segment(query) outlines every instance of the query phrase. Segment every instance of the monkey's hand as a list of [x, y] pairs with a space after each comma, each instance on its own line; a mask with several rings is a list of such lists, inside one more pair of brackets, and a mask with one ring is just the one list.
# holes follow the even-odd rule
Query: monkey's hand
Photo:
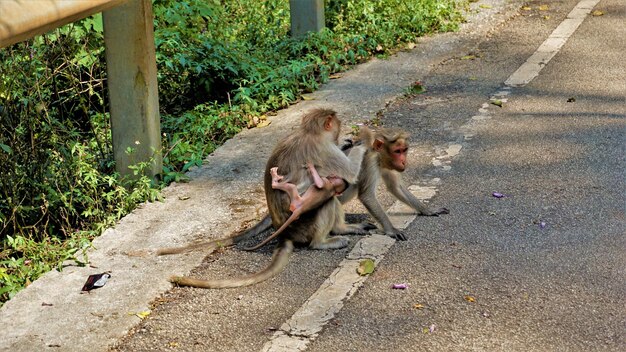
[[448, 214], [449, 214], [449, 210], [446, 208], [440, 208], [436, 210], [429, 210], [423, 211], [418, 214], [420, 216], [434, 216], [438, 217], [439, 215]]
[[345, 138], [343, 146], [342, 144], [340, 148], [343, 152], [344, 151], [348, 150], [354, 147], [354, 141], [351, 139], [346, 139]]
[[406, 235], [400, 230], [394, 227], [391, 231], [386, 231], [385, 234], [399, 241], [406, 241], [407, 239]]

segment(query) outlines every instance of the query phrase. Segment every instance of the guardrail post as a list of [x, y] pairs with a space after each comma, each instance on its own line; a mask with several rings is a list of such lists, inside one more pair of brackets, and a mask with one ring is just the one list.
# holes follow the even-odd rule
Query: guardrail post
[[325, 27], [324, 6], [324, 0], [290, 0], [291, 32], [292, 37], [298, 37], [303, 35], [310, 31], [320, 31]]
[[[152, 177], [162, 172], [162, 163], [160, 126], [153, 24], [153, 17], [151, 0], [131, 0], [126, 3], [103, 13], [104, 31], [107, 66], [108, 87], [112, 132], [112, 139], [117, 171], [124, 175], [133, 175], [129, 166], [145, 161], [154, 160], [145, 172]], [[132, 148], [132, 153], [127, 152], [128, 148]]]

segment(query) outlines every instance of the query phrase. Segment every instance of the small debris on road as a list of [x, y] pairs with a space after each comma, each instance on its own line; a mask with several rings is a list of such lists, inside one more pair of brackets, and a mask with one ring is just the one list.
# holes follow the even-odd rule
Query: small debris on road
[[436, 325], [434, 324], [432, 324], [428, 327], [424, 327], [422, 330], [422, 331], [424, 334], [433, 333], [436, 329]]
[[496, 106], [501, 107], [503, 106], [503, 101], [498, 99], [494, 99], [490, 100], [490, 102], [491, 104]]
[[415, 81], [409, 88], [408, 90], [410, 94], [420, 94], [426, 92], [426, 90], [422, 83], [419, 81]]
[[81, 291], [86, 292], [99, 288], [105, 285], [111, 276], [109, 273], [105, 272], [105, 273], [98, 274], [94, 274], [89, 276]]
[[147, 311], [138, 312], [134, 314], [136, 316], [143, 320], [144, 319], [151, 314], [151, 311], [147, 310]]

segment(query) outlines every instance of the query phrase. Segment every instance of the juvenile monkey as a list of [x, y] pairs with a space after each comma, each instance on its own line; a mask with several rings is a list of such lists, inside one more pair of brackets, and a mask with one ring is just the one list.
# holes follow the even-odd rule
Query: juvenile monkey
[[247, 250], [255, 250], [263, 246], [281, 234], [291, 223], [299, 218], [304, 213], [317, 208], [334, 196], [340, 194], [348, 187], [348, 183], [344, 180], [338, 177], [332, 175], [322, 178], [319, 175], [313, 164], [308, 163], [307, 167], [313, 179], [313, 184], [309, 186], [302, 196], [299, 195], [296, 185], [283, 180], [283, 176], [277, 174], [277, 167], [269, 169], [272, 176], [272, 188], [281, 190], [287, 193], [291, 199], [290, 208], [291, 214], [278, 230], [258, 244], [252, 247], [244, 248]]
[[363, 161], [357, 184], [352, 184], [340, 197], [340, 202], [345, 203], [357, 196], [371, 214], [383, 227], [385, 234], [400, 240], [407, 240], [406, 236], [392, 224], [389, 218], [376, 197], [376, 188], [381, 178], [386, 186], [387, 190], [399, 200], [416, 210], [418, 215], [429, 216], [436, 216], [449, 213], [448, 209], [442, 208], [435, 210], [430, 210], [415, 197], [403, 184], [400, 173], [404, 172], [407, 162], [407, 156], [409, 145], [407, 139], [409, 134], [399, 129], [380, 129], [375, 134], [372, 149], [368, 149]]
[[[300, 126], [296, 131], [279, 142], [271, 154], [266, 166], [264, 180], [267, 203], [273, 226], [279, 229], [290, 217], [290, 198], [285, 192], [272, 188], [272, 168], [276, 168], [276, 172], [285, 177], [285, 181], [297, 185], [298, 191], [306, 190], [312, 183], [307, 171], [300, 166], [309, 162], [315, 165], [321, 177], [335, 175], [349, 183], [356, 182], [366, 150], [365, 146], [359, 146], [352, 149], [348, 155], [344, 154], [337, 145], [340, 132], [341, 124], [334, 111], [326, 109], [316, 109], [304, 115]], [[343, 210], [338, 198], [333, 196], [318, 208], [301, 214], [298, 220], [291, 223], [279, 237], [280, 241], [269, 266], [261, 272], [243, 278], [220, 280], [202, 280], [180, 277], [172, 277], [171, 281], [179, 285], [206, 288], [240, 287], [257, 283], [265, 280], [283, 270], [292, 251], [294, 242], [307, 245], [314, 249], [335, 249], [347, 246], [348, 240], [341, 236], [329, 237], [330, 231], [338, 235], [348, 233], [366, 234], [368, 229], [367, 225], [346, 225]]]

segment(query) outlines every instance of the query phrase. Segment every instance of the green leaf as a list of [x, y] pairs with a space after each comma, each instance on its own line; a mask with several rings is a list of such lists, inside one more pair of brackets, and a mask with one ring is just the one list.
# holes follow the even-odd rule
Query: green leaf
[[493, 99], [489, 102], [493, 105], [497, 105], [495, 106], [501, 107], [503, 106], [503, 102], [501, 100], [495, 99]]
[[364, 276], [373, 273], [373, 272], [375, 268], [375, 264], [373, 260], [371, 259], [365, 259], [360, 262], [358, 269], [357, 267], [357, 273], [362, 276]]
[[0, 143], [0, 149], [1, 149], [7, 153], [8, 154], [12, 154], [12, 149], [7, 145]]

